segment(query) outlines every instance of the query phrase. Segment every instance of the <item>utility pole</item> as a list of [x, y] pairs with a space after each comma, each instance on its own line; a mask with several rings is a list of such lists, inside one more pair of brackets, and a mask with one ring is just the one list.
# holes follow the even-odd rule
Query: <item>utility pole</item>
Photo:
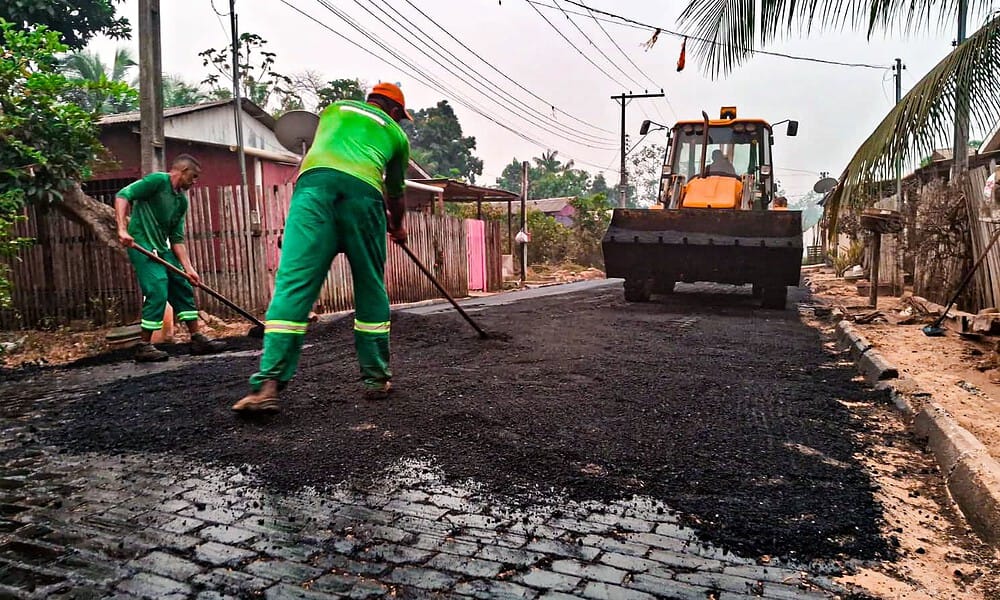
[[650, 98], [663, 97], [666, 95], [662, 91], [659, 93], [651, 94], [647, 93], [643, 94], [639, 94], [623, 93], [618, 96], [613, 96], [610, 98], [621, 104], [621, 152], [620, 179], [619, 208], [625, 208], [627, 196], [627, 181], [626, 158], [627, 149], [626, 130], [626, 114], [625, 109], [629, 100], [637, 98]]
[[[898, 105], [902, 97], [902, 85], [901, 83], [902, 71], [905, 67], [900, 58], [896, 58], [894, 67], [895, 91], [895, 102]], [[901, 183], [902, 175], [902, 164], [901, 160], [897, 158], [896, 165], [896, 191], [897, 201], [901, 207], [902, 205]]]
[[[967, 171], [968, 165], [969, 111], [970, 113], [968, 83], [963, 76], [959, 73], [957, 88], [953, 160], [951, 179], [954, 183], [962, 172]], [[968, 0], [958, 0], [958, 29], [955, 47], [959, 46], [966, 40], [966, 33], [968, 6]]]
[[140, 115], [140, 149], [141, 171], [143, 175], [164, 170], [164, 140], [160, 17], [160, 0], [140, 0], [138, 20], [139, 25]]
[[230, 13], [232, 44], [232, 82], [233, 90], [235, 127], [237, 142], [237, 151], [240, 170], [243, 200], [248, 201], [250, 196], [248, 187], [242, 123], [242, 107], [239, 74], [239, 39], [237, 19], [237, 14], [235, 10], [235, 0], [230, 0]]
[[[522, 185], [520, 203], [520, 226], [519, 237], [526, 235], [526, 203], [529, 192], [529, 161], [522, 161]], [[523, 240], [520, 244], [521, 250], [521, 266], [520, 281], [522, 288], [525, 284], [528, 261], [527, 256], [527, 242]]]

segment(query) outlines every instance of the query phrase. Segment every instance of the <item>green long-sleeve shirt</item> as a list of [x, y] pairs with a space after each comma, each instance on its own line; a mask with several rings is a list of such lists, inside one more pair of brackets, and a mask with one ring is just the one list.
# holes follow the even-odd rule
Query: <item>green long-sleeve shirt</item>
[[184, 192], [174, 190], [168, 173], [160, 172], [150, 174], [122, 189], [116, 196], [127, 199], [131, 205], [131, 214], [127, 231], [139, 245], [148, 250], [154, 250], [161, 253], [169, 250], [172, 244], [183, 243], [185, 218], [188, 208], [188, 199]]
[[404, 131], [392, 118], [378, 107], [359, 101], [344, 100], [333, 103], [322, 112], [313, 143], [303, 160], [300, 173], [316, 168], [331, 168], [354, 176], [370, 184], [381, 192], [393, 198], [401, 197], [404, 191], [405, 177], [409, 161], [409, 142]]

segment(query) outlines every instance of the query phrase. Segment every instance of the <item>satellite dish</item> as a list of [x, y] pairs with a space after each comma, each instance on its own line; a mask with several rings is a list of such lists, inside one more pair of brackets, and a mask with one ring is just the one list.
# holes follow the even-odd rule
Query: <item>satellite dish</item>
[[319, 116], [306, 110], [293, 110], [285, 113], [277, 119], [274, 131], [279, 142], [287, 149], [297, 154], [304, 154], [313, 141], [319, 120]]
[[827, 177], [821, 179], [814, 184], [813, 191], [819, 194], [824, 194], [835, 188], [838, 184], [838, 179]]

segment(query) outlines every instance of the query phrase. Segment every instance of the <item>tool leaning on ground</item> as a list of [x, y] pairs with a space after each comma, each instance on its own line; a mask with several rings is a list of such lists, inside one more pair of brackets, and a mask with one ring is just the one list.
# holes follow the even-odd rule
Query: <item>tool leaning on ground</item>
[[453, 306], [461, 315], [477, 332], [480, 339], [490, 339], [492, 336], [482, 329], [464, 310], [448, 292], [405, 243], [396, 242], [396, 245], [402, 249], [423, 273], [435, 286], [438, 290]]
[[923, 327], [922, 331], [926, 336], [933, 337], [944, 336], [945, 330], [941, 326], [949, 311], [960, 295], [971, 280], [980, 265], [985, 259], [989, 252], [1000, 237], [1000, 227], [993, 234], [989, 242], [977, 260], [970, 269], [951, 298], [939, 317], [934, 323]]
[[[264, 323], [245, 310], [234, 303], [220, 293], [203, 283], [192, 284], [201, 289], [214, 297], [245, 318], [256, 325], [248, 331], [247, 336], [251, 338], [262, 338], [264, 333]], [[136, 244], [130, 247], [165, 267], [169, 270], [186, 278], [187, 274], [157, 255]]]

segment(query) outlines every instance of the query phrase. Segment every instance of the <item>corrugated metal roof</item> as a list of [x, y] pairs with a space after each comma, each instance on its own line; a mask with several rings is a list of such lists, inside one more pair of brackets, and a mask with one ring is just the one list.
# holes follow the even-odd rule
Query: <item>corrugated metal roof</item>
[[[168, 108], [164, 109], [164, 119], [205, 110], [232, 105], [232, 100], [217, 100], [193, 105]], [[244, 111], [263, 123], [269, 128], [273, 130], [275, 121], [271, 115], [254, 103], [243, 97], [241, 104]], [[103, 116], [97, 124], [101, 125], [107, 125], [131, 123], [140, 121], [140, 111], [130, 112]]]

